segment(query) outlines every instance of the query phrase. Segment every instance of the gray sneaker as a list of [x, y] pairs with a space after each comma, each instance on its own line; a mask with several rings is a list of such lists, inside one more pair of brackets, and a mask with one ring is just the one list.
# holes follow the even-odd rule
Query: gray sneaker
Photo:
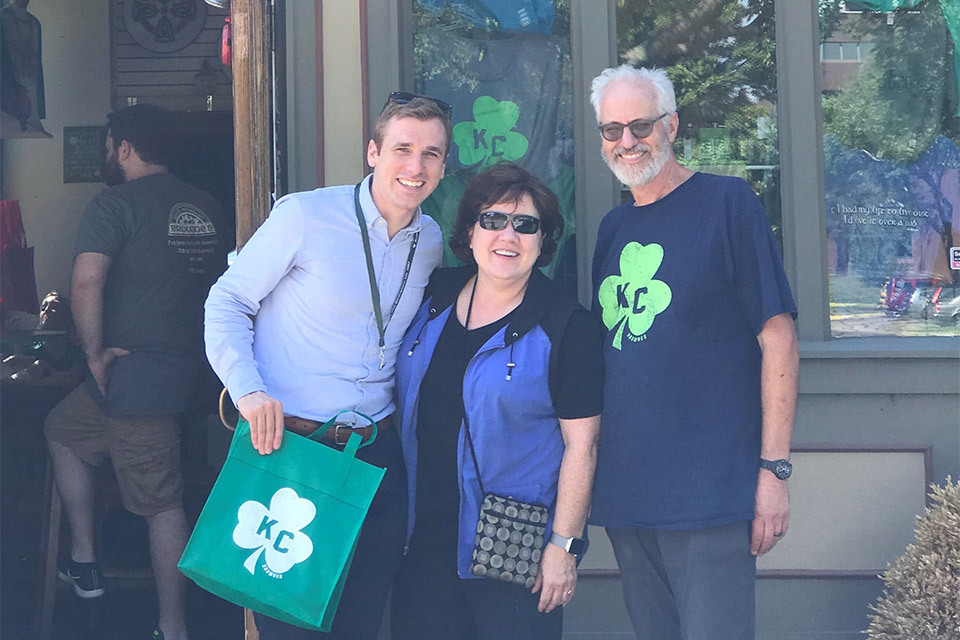
[[100, 597], [105, 593], [100, 576], [97, 563], [79, 563], [71, 560], [64, 566], [57, 567], [58, 576], [60, 580], [73, 585], [75, 593], [81, 598], [87, 599]]

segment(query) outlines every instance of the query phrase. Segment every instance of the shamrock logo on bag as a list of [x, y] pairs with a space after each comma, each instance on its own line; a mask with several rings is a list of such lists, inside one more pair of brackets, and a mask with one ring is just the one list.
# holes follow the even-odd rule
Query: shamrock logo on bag
[[278, 490], [271, 499], [269, 509], [255, 500], [244, 502], [238, 510], [238, 522], [233, 532], [233, 540], [240, 548], [255, 549], [243, 565], [250, 573], [254, 574], [256, 563], [261, 555], [265, 556], [264, 570], [269, 575], [278, 578], [296, 564], [309, 558], [313, 550], [313, 541], [300, 530], [310, 523], [316, 515], [316, 507], [310, 500], [299, 497], [294, 489], [286, 487]]
[[645, 246], [637, 242], [629, 242], [622, 251], [619, 262], [621, 275], [613, 274], [603, 280], [598, 292], [598, 300], [603, 310], [602, 319], [608, 330], [617, 329], [611, 345], [618, 350], [622, 350], [622, 339], [625, 331], [629, 340], [636, 342], [644, 340], [657, 315], [664, 311], [671, 304], [672, 292], [668, 284], [653, 278], [663, 261], [663, 247], [655, 242]]
[[469, 166], [479, 163], [482, 168], [492, 165], [502, 160], [514, 161], [526, 154], [529, 146], [529, 140], [520, 133], [511, 131], [518, 121], [520, 113], [516, 103], [507, 100], [499, 101], [489, 96], [480, 96], [475, 101], [473, 107], [474, 121], [459, 122], [453, 129], [453, 138], [459, 149], [458, 158], [462, 165]]

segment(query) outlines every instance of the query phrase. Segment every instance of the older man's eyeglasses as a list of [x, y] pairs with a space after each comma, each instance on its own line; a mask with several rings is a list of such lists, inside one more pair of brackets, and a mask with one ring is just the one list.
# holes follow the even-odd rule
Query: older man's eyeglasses
[[610, 142], [615, 142], [621, 139], [625, 128], [629, 128], [632, 136], [637, 139], [647, 138], [653, 131], [655, 123], [671, 112], [666, 112], [653, 119], [637, 119], [625, 124], [617, 122], [604, 123], [599, 125], [599, 129], [603, 138]]
[[390, 94], [384, 106], [391, 103], [402, 105], [407, 104], [418, 98], [422, 98], [435, 104], [448, 118], [452, 118], [452, 108], [450, 104], [439, 99], [424, 95], [407, 92], [395, 91]]
[[540, 228], [540, 219], [534, 216], [527, 214], [511, 214], [494, 211], [487, 211], [479, 215], [478, 219], [478, 223], [482, 229], [494, 231], [499, 231], [505, 229], [509, 220], [517, 234], [536, 234]]

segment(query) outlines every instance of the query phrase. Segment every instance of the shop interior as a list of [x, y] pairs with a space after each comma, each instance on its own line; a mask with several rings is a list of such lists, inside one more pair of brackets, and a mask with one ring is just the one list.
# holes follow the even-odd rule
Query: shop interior
[[[2, 471], [0, 577], [0, 636], [12, 638], [95, 638], [148, 637], [156, 622], [156, 600], [150, 575], [145, 522], [122, 509], [108, 469], [98, 483], [97, 524], [107, 595], [82, 601], [50, 571], [49, 560], [66, 551], [67, 528], [53, 496], [42, 432], [44, 416], [85, 374], [63, 298], [69, 295], [73, 250], [79, 221], [89, 200], [103, 188], [104, 128], [107, 112], [135, 104], [150, 103], [170, 110], [175, 155], [169, 171], [217, 198], [231, 226], [235, 220], [233, 103], [227, 3], [102, 1], [78, 6], [54, 0], [5, 0], [2, 7], [3, 89], [0, 131], [2, 222], [2, 387], [0, 391]], [[208, 432], [230, 440], [215, 413], [218, 389], [212, 380], [197, 392], [196, 409], [184, 424], [185, 504], [188, 516], [195, 519], [216, 476], [217, 451], [210, 452]], [[188, 609], [193, 638], [242, 637], [243, 611], [191, 585]], [[235, 237], [232, 227], [224, 235]]]

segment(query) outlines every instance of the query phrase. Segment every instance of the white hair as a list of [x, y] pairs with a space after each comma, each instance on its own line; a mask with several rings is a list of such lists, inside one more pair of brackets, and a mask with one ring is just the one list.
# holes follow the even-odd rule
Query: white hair
[[628, 64], [624, 64], [618, 67], [606, 69], [592, 81], [592, 89], [590, 99], [595, 111], [598, 123], [601, 121], [600, 113], [601, 103], [603, 93], [610, 84], [616, 81], [627, 81], [636, 84], [648, 82], [654, 87], [657, 98], [657, 107], [658, 113], [672, 113], [676, 111], [676, 100], [673, 85], [665, 70], [660, 68], [635, 68]]

